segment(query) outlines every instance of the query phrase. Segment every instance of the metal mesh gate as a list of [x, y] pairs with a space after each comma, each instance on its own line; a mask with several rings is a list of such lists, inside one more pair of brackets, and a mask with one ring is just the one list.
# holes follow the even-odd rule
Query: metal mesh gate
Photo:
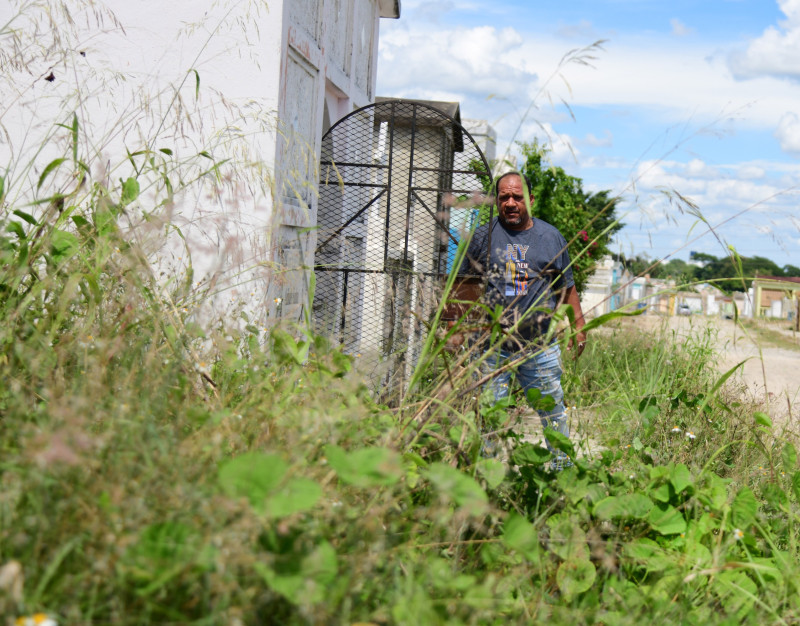
[[384, 100], [356, 111], [339, 121], [322, 137], [317, 242], [315, 257], [316, 291], [313, 306], [316, 330], [356, 357], [357, 368], [371, 375], [374, 382], [392, 390], [401, 387], [411, 372], [439, 301], [444, 279], [452, 266], [458, 241], [479, 216], [475, 207], [451, 208], [452, 201], [482, 190], [489, 168], [479, 147], [457, 119], [433, 106], [409, 100]]

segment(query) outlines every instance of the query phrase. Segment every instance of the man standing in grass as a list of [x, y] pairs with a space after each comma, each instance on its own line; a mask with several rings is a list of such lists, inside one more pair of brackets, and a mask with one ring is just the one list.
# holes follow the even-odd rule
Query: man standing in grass
[[[566, 240], [555, 227], [531, 215], [534, 197], [528, 183], [519, 172], [508, 172], [497, 179], [495, 184], [498, 215], [491, 223], [479, 227], [474, 234], [460, 273], [486, 275], [486, 296], [489, 305], [501, 304], [503, 308], [503, 326], [509, 330], [505, 342], [486, 360], [491, 368], [497, 369], [512, 361], [519, 362], [516, 368], [516, 378], [526, 395], [529, 389], [538, 389], [543, 396], [551, 396], [556, 404], [549, 410], [537, 410], [543, 424], [569, 437], [569, 428], [563, 399], [560, 345], [547, 338], [553, 311], [562, 303], [570, 304], [574, 310], [577, 333], [570, 340], [568, 348], [578, 358], [585, 347], [586, 337], [582, 330], [584, 323], [579, 296], [573, 280]], [[511, 372], [506, 368], [492, 380], [491, 387], [496, 401], [508, 395]], [[548, 441], [548, 448], [556, 455], [555, 468], [560, 469], [572, 464], [564, 453], [554, 450]]]

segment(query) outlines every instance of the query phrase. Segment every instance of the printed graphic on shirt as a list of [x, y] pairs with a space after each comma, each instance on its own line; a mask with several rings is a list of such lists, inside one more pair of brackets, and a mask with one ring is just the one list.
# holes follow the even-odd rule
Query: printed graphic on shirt
[[526, 260], [526, 255], [529, 245], [508, 244], [506, 246], [505, 258], [506, 256], [505, 275], [505, 296], [515, 296], [527, 294], [528, 288], [528, 264]]

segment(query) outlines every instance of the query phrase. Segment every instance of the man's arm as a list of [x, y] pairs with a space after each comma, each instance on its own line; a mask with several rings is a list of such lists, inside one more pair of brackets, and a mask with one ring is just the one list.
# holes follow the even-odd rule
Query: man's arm
[[576, 347], [575, 358], [579, 357], [585, 348], [586, 342], [586, 335], [582, 330], [585, 323], [578, 293], [575, 284], [565, 289], [565, 295], [564, 302], [572, 306], [575, 316], [575, 324], [577, 332], [570, 340], [568, 346], [569, 351]]

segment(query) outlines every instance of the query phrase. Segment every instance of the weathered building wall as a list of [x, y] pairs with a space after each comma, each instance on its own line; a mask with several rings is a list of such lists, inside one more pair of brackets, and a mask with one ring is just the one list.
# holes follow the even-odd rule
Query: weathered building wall
[[[31, 77], [48, 66], [30, 68], [17, 82], [27, 108], [10, 110], [18, 95], [7, 91], [0, 108], [11, 131], [8, 142], [0, 142], [0, 161], [5, 165], [36, 146], [29, 129], [41, 129], [44, 137], [55, 122], [67, 122], [75, 109], [87, 147], [81, 146], [81, 157], [97, 166], [96, 177], [109, 183], [128, 176], [126, 152], [169, 150], [169, 168], [194, 158], [200, 164], [191, 171], [207, 182], [197, 191], [177, 196], [156, 222], [149, 220], [155, 232], [173, 228], [170, 244], [152, 253], [167, 281], [189, 274], [189, 258], [196, 288], [216, 295], [215, 302], [246, 311], [251, 320], [265, 323], [280, 316], [298, 320], [306, 299], [307, 273], [299, 268], [313, 266], [317, 199], [317, 179], [321, 137], [328, 127], [355, 108], [369, 104], [374, 96], [380, 16], [399, 17], [399, 2], [388, 0], [269, 0], [265, 2], [214, 2], [210, 0], [174, 0], [168, 3], [105, 0], [110, 11], [102, 25], [92, 19], [93, 8], [80, 0], [65, 0], [63, 6], [53, 0], [54, 14], [74, 18], [64, 32], [75, 30], [74, 51], [69, 45], [53, 54], [54, 81], [35, 80], [30, 88]], [[236, 174], [226, 178], [202, 170], [225, 160]], [[16, 8], [0, 2], [0, 23], [6, 23]], [[31, 169], [28, 187], [34, 190], [40, 170]], [[39, 155], [43, 162], [61, 155], [44, 151]], [[153, 212], [143, 196], [141, 210]], [[40, 11], [38, 2], [27, 8]]]

